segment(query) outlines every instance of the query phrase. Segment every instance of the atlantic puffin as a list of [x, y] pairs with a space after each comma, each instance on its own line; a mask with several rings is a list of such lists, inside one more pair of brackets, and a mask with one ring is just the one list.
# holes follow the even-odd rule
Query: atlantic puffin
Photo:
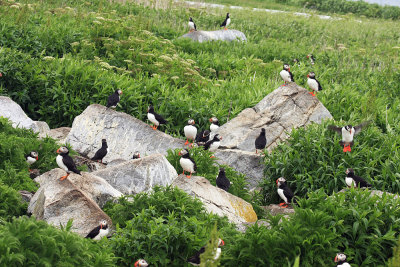
[[322, 88], [319, 82], [315, 77], [315, 73], [314, 72], [310, 72], [307, 76], [307, 85], [315, 92], [310, 92], [309, 92], [312, 96], [316, 96], [317, 95], [313, 93], [316, 93], [322, 90]]
[[122, 95], [122, 90], [118, 89], [114, 91], [114, 93], [109, 96], [108, 99], [106, 107], [115, 109], [120, 100], [120, 95]]
[[197, 133], [197, 128], [193, 125], [195, 125], [195, 121], [193, 119], [189, 119], [188, 122], [188, 123], [184, 128], [184, 132], [185, 136], [187, 139], [184, 145], [188, 145], [189, 143], [189, 139], [193, 141], [191, 145], [193, 145], [194, 140], [195, 141]]
[[197, 167], [196, 164], [192, 158], [190, 157], [189, 152], [187, 149], [184, 149], [179, 152], [180, 157], [181, 155], [180, 164], [183, 169], [183, 173], [181, 174], [185, 174], [185, 170], [186, 172], [190, 172], [190, 175], [187, 175], [187, 178], [190, 178], [192, 175], [192, 173], [196, 172]]
[[224, 27], [224, 30], [227, 30], [227, 28], [231, 21], [230, 16], [230, 15], [231, 14], [227, 13], [226, 17], [222, 24], [221, 23], [220, 27]]
[[134, 151], [136, 152], [134, 153], [132, 159], [139, 159], [140, 157], [140, 153], [138, 151]]
[[91, 160], [96, 161], [98, 161], [102, 163], [103, 158], [107, 155], [108, 151], [108, 146], [106, 140], [107, 139], [102, 139], [102, 147], [96, 152], [94, 156]]
[[137, 260], [134, 264], [134, 267], [146, 267], [148, 266], [148, 262], [147, 264], [146, 260], [142, 259]]
[[356, 176], [353, 169], [352, 168], [348, 168], [346, 171], [346, 176], [345, 181], [348, 187], [354, 187], [367, 188], [371, 187], [371, 184], [370, 184], [363, 179], [362, 177]]
[[189, 19], [188, 25], [190, 30], [189, 32], [197, 31], [197, 29], [196, 25], [193, 20], [191, 16]]
[[277, 179], [276, 182], [278, 188], [277, 190], [278, 194], [284, 202], [279, 204], [282, 208], [287, 208], [289, 204], [290, 205], [292, 201], [295, 203], [297, 203], [293, 193], [289, 187], [288, 186], [285, 179], [282, 177], [281, 177]]
[[216, 179], [216, 183], [217, 187], [226, 191], [228, 191], [230, 187], [231, 184], [228, 178], [226, 177], [225, 170], [224, 168], [220, 168], [219, 171], [219, 173]]
[[293, 74], [290, 71], [290, 66], [288, 64], [284, 64], [283, 66], [283, 70], [280, 73], [280, 75], [284, 81], [284, 82], [283, 86], [287, 86], [285, 85], [289, 82], [294, 82]]
[[167, 122], [162, 116], [156, 113], [155, 114], [154, 108], [151, 104], [148, 108], [147, 118], [155, 125], [151, 127], [154, 130], [156, 130], [158, 126], [162, 124], [166, 124]]
[[211, 123], [210, 127], [210, 131], [213, 132], [217, 131], [219, 127], [219, 123], [218, 118], [214, 117], [210, 118], [209, 120]]
[[307, 55], [307, 58], [310, 59], [311, 65], [314, 65], [315, 63], [315, 59], [313, 55], [311, 54]]
[[208, 150], [212, 152], [214, 152], [218, 149], [220, 145], [220, 142], [222, 139], [223, 138], [218, 135], [220, 134], [215, 134], [217, 135], [214, 135], [213, 139], [210, 140], [206, 142], [204, 146], [204, 150]]
[[[187, 262], [192, 265], [196, 266], [200, 266], [200, 259], [201, 261], [200, 255], [204, 253], [206, 249], [206, 246], [203, 246], [200, 250], [196, 252], [193, 256], [187, 259]], [[221, 247], [224, 246], [224, 241], [221, 239], [219, 239], [218, 242], [218, 247], [215, 252], [214, 260], [216, 260], [220, 257], [222, 252]]]
[[67, 147], [60, 147], [57, 151], [58, 155], [59, 154], [56, 158], [56, 161], [59, 167], [68, 173], [66, 175], [61, 177], [60, 180], [64, 180], [65, 179], [69, 176], [71, 172], [73, 172], [80, 175], [81, 173], [77, 168], [72, 158], [68, 155], [69, 153], [69, 151]]
[[354, 127], [352, 125], [348, 125], [341, 127], [330, 125], [329, 124], [328, 129], [336, 132], [342, 135], [342, 140], [338, 142], [340, 145], [344, 147], [342, 152], [351, 152], [351, 148], [354, 144], [353, 140], [354, 136], [360, 133], [362, 129], [366, 127], [372, 121], [366, 121]]
[[256, 155], [258, 152], [258, 150], [263, 150], [265, 147], [267, 142], [266, 137], [266, 135], [265, 128], [262, 128], [260, 134], [255, 140]]
[[196, 141], [197, 145], [202, 146], [204, 146], [207, 141], [209, 141], [210, 135], [210, 131], [206, 130], [203, 131], [197, 134], [196, 139]]
[[345, 254], [341, 253], [338, 253], [335, 258], [334, 261], [336, 263], [337, 263], [336, 267], [351, 267], [351, 265], [350, 264], [346, 262], [346, 258], [347, 258]]
[[97, 241], [102, 239], [103, 237], [108, 235], [109, 231], [108, 225], [106, 220], [102, 220], [99, 225], [100, 226], [95, 227], [85, 238], [90, 238]]
[[29, 154], [25, 155], [26, 162], [30, 165], [32, 165], [34, 163], [38, 160], [38, 152], [34, 151], [31, 151]]

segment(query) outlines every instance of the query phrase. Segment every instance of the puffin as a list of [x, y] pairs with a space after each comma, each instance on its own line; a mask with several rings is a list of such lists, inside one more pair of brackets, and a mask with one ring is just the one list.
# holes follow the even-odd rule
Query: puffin
[[204, 150], [208, 150], [212, 152], [214, 152], [218, 149], [220, 145], [220, 142], [222, 139], [223, 138], [218, 135], [220, 134], [215, 134], [217, 135], [214, 135], [213, 139], [210, 140], [206, 142], [204, 146]]
[[219, 173], [216, 179], [216, 183], [217, 187], [226, 191], [228, 191], [231, 184], [228, 178], [226, 177], [225, 170], [224, 168], [220, 168], [219, 171]]
[[[200, 250], [196, 252], [193, 256], [187, 259], [187, 262], [192, 265], [196, 266], [200, 266], [200, 259], [201, 261], [200, 255], [204, 253], [206, 249], [206, 246], [203, 246]], [[218, 242], [218, 247], [215, 252], [214, 260], [216, 260], [220, 257], [222, 252], [221, 247], [224, 246], [224, 241], [221, 239], [219, 239]]]
[[184, 132], [185, 136], [187, 139], [184, 145], [188, 145], [189, 143], [189, 139], [193, 141], [189, 146], [192, 146], [194, 141], [196, 138], [197, 132], [197, 128], [194, 126], [195, 122], [193, 119], [189, 119], [188, 122], [188, 126], [187, 124], [184, 128]]
[[293, 74], [290, 71], [290, 66], [288, 64], [284, 64], [283, 66], [283, 70], [280, 73], [280, 75], [284, 81], [283, 87], [284, 86], [286, 86], [288, 82], [294, 82]]
[[148, 266], [148, 262], [147, 264], [146, 260], [142, 259], [137, 260], [134, 264], [134, 267], [146, 267]]
[[[26, 162], [30, 165], [31, 165], [37, 161], [38, 159], [38, 152], [34, 151], [31, 151], [29, 154], [25, 155]], [[31, 171], [30, 169], [29, 171]]]
[[294, 58], [293, 60], [293, 64], [297, 64], [297, 66], [300, 66], [300, 62], [298, 58]]
[[109, 96], [108, 99], [106, 107], [108, 108], [112, 107], [111, 108], [115, 109], [120, 100], [120, 95], [122, 95], [122, 90], [118, 89], [114, 91], [114, 93]]
[[339, 143], [343, 148], [343, 152], [351, 152], [351, 148], [354, 144], [353, 140], [355, 135], [359, 134], [363, 128], [370, 124], [371, 121], [366, 121], [354, 127], [352, 125], [348, 125], [341, 127], [330, 125], [329, 124], [328, 129], [336, 132], [342, 135], [342, 139]]
[[197, 145], [202, 146], [204, 146], [207, 141], [209, 141], [210, 135], [210, 131], [206, 130], [203, 131], [197, 134], [196, 139], [196, 141]]
[[56, 161], [59, 167], [68, 173], [66, 175], [61, 177], [60, 180], [64, 180], [65, 179], [69, 176], [71, 172], [73, 172], [80, 175], [81, 173], [77, 168], [72, 158], [68, 155], [70, 153], [69, 152], [68, 148], [63, 146], [58, 149], [57, 152], [59, 154], [56, 158]]
[[89, 238], [95, 240], [101, 240], [103, 237], [108, 235], [109, 231], [108, 225], [106, 220], [102, 220], [97, 227], [96, 227], [84, 238]]
[[293, 193], [287, 184], [285, 178], [281, 177], [277, 179], [276, 182], [278, 188], [277, 190], [278, 194], [284, 202], [279, 204], [282, 208], [287, 208], [289, 204], [290, 205], [292, 201], [295, 203], [297, 203]]
[[162, 124], [166, 124], [167, 122], [162, 116], [156, 113], [155, 114], [154, 108], [151, 104], [148, 108], [147, 118], [155, 125], [151, 127], [154, 130], [156, 130], [158, 126]]
[[363, 179], [362, 177], [356, 176], [353, 169], [352, 168], [348, 168], [346, 171], [346, 176], [345, 181], [348, 187], [354, 187], [367, 188], [371, 187], [371, 184], [370, 184]]
[[310, 59], [311, 65], [314, 65], [315, 63], [315, 59], [313, 55], [311, 54], [307, 55], [307, 58]]
[[192, 174], [192, 173], [196, 172], [197, 167], [196, 164], [192, 158], [190, 157], [189, 152], [187, 149], [184, 149], [179, 152], [180, 157], [181, 155], [180, 164], [183, 169], [183, 173], [181, 174], [185, 174], [185, 170], [186, 172], [190, 172], [190, 175], [187, 175], [187, 178], [191, 178]]
[[[322, 90], [322, 88], [319, 82], [315, 77], [315, 73], [314, 72], [310, 72], [307, 76], [307, 84], [314, 92], [309, 92], [312, 96], [316, 96], [316, 93]], [[313, 93], [315, 92], [315, 94]]]
[[262, 128], [261, 131], [260, 135], [255, 139], [255, 141], [256, 155], [258, 152], [258, 150], [263, 150], [265, 148], [267, 141], [265, 134], [265, 128]]
[[102, 147], [96, 152], [94, 156], [91, 160], [100, 162], [102, 163], [103, 158], [107, 155], [108, 151], [108, 147], [107, 144], [106, 139], [102, 139]]
[[140, 157], [140, 153], [138, 151], [134, 151], [136, 152], [134, 153], [132, 159], [139, 159]]
[[217, 131], [219, 127], [219, 123], [218, 118], [214, 117], [210, 118], [209, 120], [211, 123], [210, 127], [210, 131], [213, 132]]
[[220, 27], [224, 27], [224, 30], [227, 30], [227, 28], [231, 21], [230, 16], [230, 15], [231, 14], [227, 13], [225, 20], [224, 20], [220, 26]]
[[189, 19], [188, 25], [190, 30], [189, 32], [197, 31], [197, 29], [196, 25], [193, 20], [191, 16]]
[[341, 253], [338, 253], [335, 258], [334, 261], [336, 263], [337, 263], [336, 267], [351, 267], [351, 265], [350, 264], [346, 262], [346, 258], [347, 258], [345, 254]]

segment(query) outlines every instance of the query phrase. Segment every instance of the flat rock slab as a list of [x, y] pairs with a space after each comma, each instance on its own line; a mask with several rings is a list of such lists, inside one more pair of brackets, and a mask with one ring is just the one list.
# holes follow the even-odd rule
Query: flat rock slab
[[58, 143], [63, 144], [65, 144], [66, 138], [71, 130], [71, 128], [69, 127], [59, 127], [61, 128], [52, 129], [49, 131], [48, 136], [58, 141]]
[[193, 176], [189, 179], [184, 175], [179, 175], [172, 185], [176, 186], [190, 195], [196, 197], [202, 201], [207, 211], [221, 216], [227, 216], [230, 222], [235, 223], [239, 228], [244, 222], [251, 223], [257, 221], [257, 216], [251, 204], [238, 197], [227, 192], [212, 185], [206, 178], [198, 176]]
[[177, 172], [164, 156], [160, 154], [153, 155], [138, 159], [126, 161], [126, 162], [91, 173], [104, 179], [115, 188], [124, 194], [135, 194], [146, 191], [150, 191], [155, 185], [166, 186], [170, 185], [178, 176]]
[[164, 133], [157, 130], [152, 130], [149, 125], [127, 114], [113, 110], [97, 104], [87, 106], [84, 112], [75, 118], [71, 130], [65, 141], [70, 144], [74, 150], [85, 156], [91, 158], [101, 146], [101, 140], [106, 138], [108, 146], [108, 153], [102, 161], [106, 163], [116, 159], [131, 159], [134, 152], [139, 151], [141, 155], [161, 154], [166, 155], [168, 149], [182, 148], [184, 145], [184, 140], [174, 138]]
[[295, 212], [293, 208], [294, 207], [289, 206], [288, 208], [283, 208], [277, 204], [269, 204], [271, 205], [260, 207], [264, 210], [272, 215], [283, 214], [288, 215], [286, 214], [291, 214]]
[[203, 42], [216, 40], [229, 41], [247, 41], [247, 39], [244, 33], [237, 30], [227, 30], [207, 31], [203, 31], [200, 30], [196, 31], [190, 32], [180, 37], [181, 38], [189, 38], [193, 40], [201, 43]]
[[250, 155], [249, 152], [255, 154], [255, 140], [260, 133], [262, 128], [266, 128], [267, 145], [266, 147], [269, 152], [281, 142], [287, 139], [293, 128], [297, 128], [305, 126], [313, 122], [320, 123], [325, 119], [331, 119], [332, 117], [330, 113], [316, 97], [310, 95], [307, 90], [294, 83], [290, 83], [289, 85], [280, 87], [269, 94], [254, 107], [245, 109], [236, 117], [220, 127], [217, 131], [223, 138], [221, 142], [220, 150], [216, 153], [220, 163], [229, 165], [238, 171], [246, 175], [251, 188], [255, 188], [259, 182], [263, 179], [263, 164], [259, 157]]
[[57, 227], [61, 225], [65, 226], [71, 218], [73, 221], [71, 231], [75, 232], [84, 237], [93, 229], [97, 226], [101, 220], [105, 220], [111, 225], [112, 221], [88, 195], [79, 188], [68, 178], [62, 181], [59, 178], [66, 173], [60, 169], [55, 169], [35, 179], [42, 184], [31, 200], [27, 211], [40, 220], [43, 220]]

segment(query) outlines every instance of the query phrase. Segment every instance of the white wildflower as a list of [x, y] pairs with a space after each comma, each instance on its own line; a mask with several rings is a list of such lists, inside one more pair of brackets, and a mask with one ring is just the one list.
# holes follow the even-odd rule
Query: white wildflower
[[99, 21], [95, 20], [92, 22], [95, 24], [99, 24], [99, 25], [103, 24]]
[[51, 56], [47, 56], [43, 57], [43, 60], [54, 60], [55, 58]]
[[70, 44], [72, 47], [77, 46], [81, 43], [77, 42], [72, 42], [74, 43], [70, 43]]
[[172, 62], [173, 61], [172, 58], [166, 55], [161, 55], [159, 58], [169, 62]]
[[11, 7], [9, 8], [20, 9], [20, 6], [19, 6], [15, 4], [14, 4], [10, 6]]

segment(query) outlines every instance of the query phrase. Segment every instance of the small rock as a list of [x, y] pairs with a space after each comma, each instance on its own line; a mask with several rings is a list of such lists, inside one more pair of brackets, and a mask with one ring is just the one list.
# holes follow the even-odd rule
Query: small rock
[[293, 208], [289, 204], [289, 207], [287, 208], [283, 208], [277, 204], [271, 204], [268, 206], [262, 206], [261, 208], [265, 209], [264, 210], [272, 215], [283, 214], [291, 214], [295, 212]]
[[71, 130], [71, 128], [69, 127], [62, 127], [54, 129], [53, 130], [52, 128], [48, 134], [48, 136], [58, 141], [59, 144], [66, 144], [66, 138]]
[[30, 178], [33, 179], [39, 176], [40, 176], [40, 170], [38, 169], [34, 169], [30, 170]]
[[34, 194], [31, 192], [25, 190], [22, 190], [18, 191], [22, 197], [22, 200], [29, 203]]
[[205, 31], [197, 30], [199, 31], [194, 31], [183, 35], [179, 38], [189, 38], [193, 40], [201, 43], [203, 42], [216, 40], [227, 41], [247, 41], [247, 39], [244, 33], [237, 30], [223, 30], [209, 31]]

